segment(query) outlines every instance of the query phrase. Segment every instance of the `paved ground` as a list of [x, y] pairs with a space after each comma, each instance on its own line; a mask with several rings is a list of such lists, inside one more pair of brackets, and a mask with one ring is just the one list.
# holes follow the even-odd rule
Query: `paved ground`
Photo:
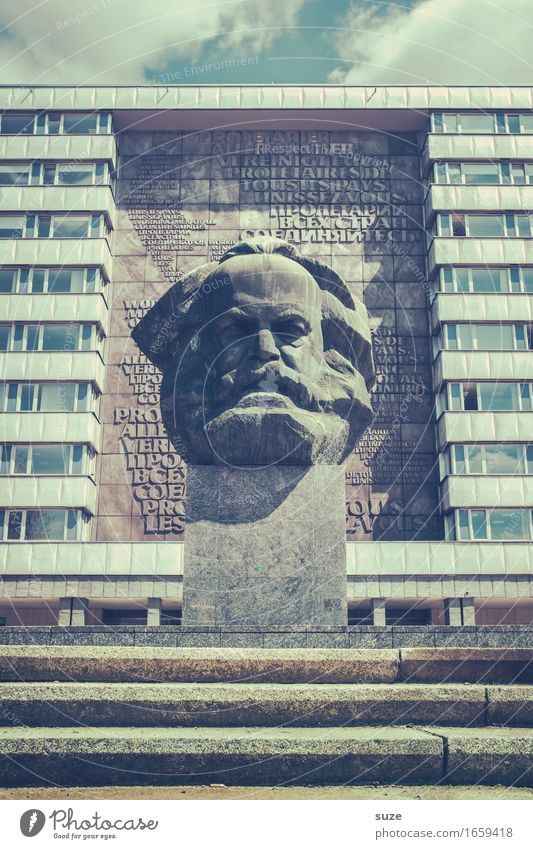
[[339, 786], [297, 787], [286, 788], [205, 786], [179, 787], [138, 787], [60, 788], [0, 789], [0, 800], [35, 800], [92, 800], [100, 799], [113, 800], [117, 799], [196, 800], [346, 800], [386, 799], [397, 800], [422, 799], [472, 799], [489, 800], [514, 799], [533, 800], [533, 788], [519, 788], [475, 786], [442, 787], [426, 786], [361, 786], [353, 787]]

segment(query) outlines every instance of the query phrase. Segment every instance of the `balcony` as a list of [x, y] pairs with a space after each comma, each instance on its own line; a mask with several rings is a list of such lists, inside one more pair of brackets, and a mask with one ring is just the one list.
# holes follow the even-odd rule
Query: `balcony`
[[440, 185], [434, 184], [429, 187], [425, 200], [425, 215], [426, 225], [430, 224], [436, 213], [450, 211], [465, 211], [488, 212], [502, 210], [531, 210], [533, 206], [533, 185]]
[[533, 477], [525, 475], [453, 475], [445, 478], [441, 485], [441, 509], [445, 512], [454, 509], [484, 507], [496, 508], [505, 507], [513, 508], [533, 505]]
[[511, 264], [528, 265], [533, 264], [533, 240], [513, 238], [503, 239], [490, 239], [439, 237], [433, 237], [428, 252], [428, 269], [430, 273], [437, 267], [443, 265], [507, 265]]
[[165, 543], [158, 542], [144, 543], [38, 542], [0, 544], [0, 574], [5, 576], [12, 575], [73, 575], [102, 577], [116, 575], [170, 576], [175, 577], [183, 574], [183, 543]]
[[97, 266], [102, 268], [106, 277], [110, 279], [112, 267], [112, 257], [108, 238], [67, 239], [24, 239], [2, 240], [0, 244], [2, 252], [2, 265], [74, 266]]
[[83, 476], [10, 476], [1, 478], [2, 486], [2, 504], [11, 508], [25, 508], [40, 507], [52, 509], [59, 508], [83, 508], [93, 516], [96, 511], [97, 488], [95, 482], [91, 478]]
[[64, 160], [71, 161], [90, 160], [109, 161], [116, 168], [117, 154], [115, 137], [111, 135], [25, 135], [8, 136], [0, 135], [0, 158], [10, 160], [42, 160], [59, 161]]
[[425, 171], [430, 162], [436, 160], [449, 160], [462, 161], [488, 159], [492, 161], [504, 159], [529, 160], [533, 159], [533, 135], [512, 135], [508, 134], [496, 135], [440, 134], [429, 134], [422, 153], [423, 167]]
[[449, 443], [494, 442], [530, 442], [533, 424], [533, 414], [529, 412], [495, 412], [483, 411], [455, 412], [447, 411], [440, 416], [437, 423], [437, 440], [440, 451]]
[[492, 574], [502, 576], [520, 574], [533, 574], [533, 545], [525, 543], [481, 543], [473, 542], [465, 543], [433, 542], [359, 542], [347, 543], [347, 566], [348, 576], [417, 575], [428, 575], [443, 576]]
[[111, 189], [108, 185], [90, 186], [48, 186], [2, 187], [0, 191], [0, 212], [17, 212], [21, 210], [29, 212], [65, 213], [89, 213], [106, 212], [112, 227], [116, 228], [116, 219], [115, 200]]
[[433, 367], [435, 391], [439, 388], [443, 382], [469, 380], [473, 381], [484, 380], [493, 380], [524, 381], [533, 380], [533, 357], [531, 351], [440, 351], [437, 355]]
[[8, 443], [17, 442], [36, 443], [40, 442], [49, 443], [77, 443], [88, 444], [98, 451], [100, 450], [102, 436], [101, 432], [102, 428], [99, 420], [93, 412], [50, 412], [42, 413], [22, 412], [0, 413], [0, 440]]
[[22, 294], [0, 295], [0, 315], [3, 321], [8, 320], [23, 322], [70, 322], [74, 320], [83, 320], [84, 322], [97, 323], [107, 332], [109, 321], [109, 310], [103, 293], [77, 294], [49, 294]]
[[5, 381], [27, 381], [40, 382], [49, 381], [92, 382], [101, 393], [105, 383], [105, 366], [101, 355], [95, 351], [68, 351], [50, 352], [41, 351], [37, 352], [0, 352], [0, 373]]
[[493, 321], [500, 322], [511, 321], [528, 322], [533, 321], [533, 294], [513, 293], [499, 293], [495, 294], [477, 293], [438, 293], [432, 305], [431, 314], [432, 329], [437, 330], [442, 322], [452, 322]]

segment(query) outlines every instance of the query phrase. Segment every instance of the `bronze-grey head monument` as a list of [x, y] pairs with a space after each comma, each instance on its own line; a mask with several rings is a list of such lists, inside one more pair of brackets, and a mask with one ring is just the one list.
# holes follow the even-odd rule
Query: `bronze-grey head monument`
[[369, 393], [374, 381], [370, 328], [364, 305], [352, 296], [346, 283], [328, 265], [301, 255], [287, 242], [269, 238], [237, 243], [218, 260], [198, 267], [168, 290], [133, 330], [132, 336], [148, 359], [162, 370], [161, 412], [169, 438], [188, 464], [183, 624], [315, 625], [346, 624], [346, 589], [343, 461], [373, 418]]

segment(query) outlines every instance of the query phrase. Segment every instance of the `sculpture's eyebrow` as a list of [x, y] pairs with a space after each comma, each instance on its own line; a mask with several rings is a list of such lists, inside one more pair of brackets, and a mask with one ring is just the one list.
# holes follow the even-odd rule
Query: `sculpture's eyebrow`
[[[290, 304], [283, 304], [279, 305], [273, 304], [271, 307], [271, 313], [270, 317], [273, 322], [291, 320], [298, 321], [305, 325], [307, 331], [310, 331], [310, 317], [305, 307], [294, 306]], [[220, 322], [225, 323], [234, 319], [240, 320], [244, 322], [253, 323], [257, 321], [257, 317], [253, 311], [239, 307], [231, 307], [216, 318]]]
[[249, 320], [253, 318], [244, 310], [238, 307], [233, 307], [223, 312], [223, 313], [216, 317], [218, 320], [222, 320], [226, 318], [241, 318], [247, 320]]

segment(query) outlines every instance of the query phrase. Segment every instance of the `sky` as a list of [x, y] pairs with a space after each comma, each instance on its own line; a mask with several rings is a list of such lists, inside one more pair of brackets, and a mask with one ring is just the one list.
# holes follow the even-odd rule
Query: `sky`
[[487, 84], [533, 84], [533, 0], [401, 0], [397, 3], [364, 0], [143, 0], [18, 0], [0, 7], [0, 84], [62, 84], [66, 85], [145, 84], [354, 84]]

